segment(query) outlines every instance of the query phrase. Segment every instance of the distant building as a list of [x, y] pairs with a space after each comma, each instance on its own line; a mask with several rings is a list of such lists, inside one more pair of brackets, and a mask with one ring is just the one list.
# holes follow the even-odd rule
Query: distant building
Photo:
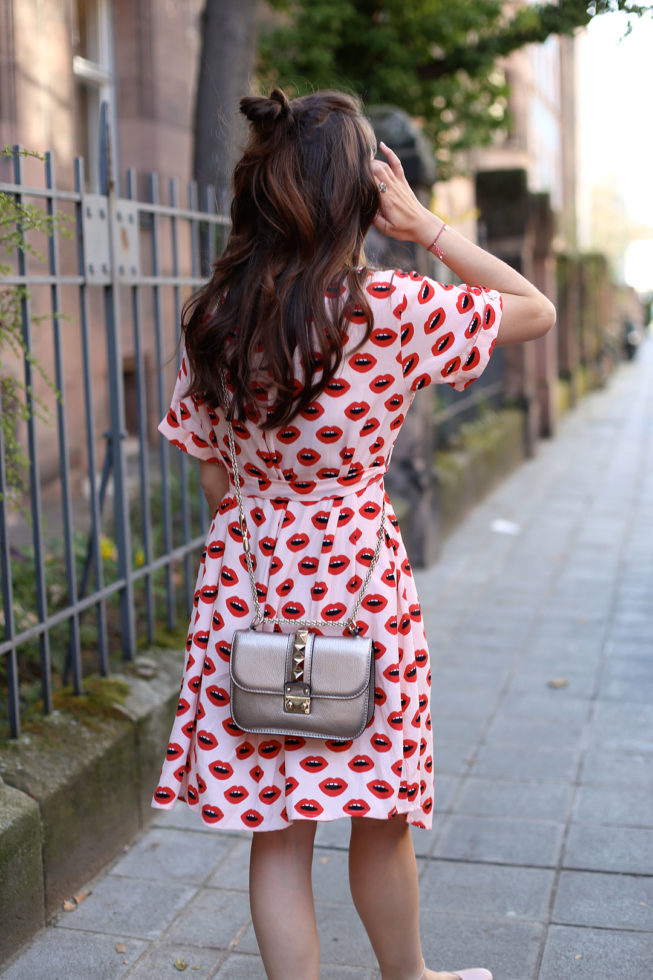
[[80, 155], [86, 159], [87, 183], [91, 190], [97, 186], [99, 108], [101, 101], [109, 102], [116, 171], [131, 165], [139, 171], [158, 170], [164, 177], [175, 176], [187, 181], [190, 175], [193, 93], [199, 42], [198, 20], [203, 0], [20, 0], [3, 0], [0, 10], [0, 145], [19, 143], [35, 151], [54, 150], [60, 181], [71, 180], [73, 156]]
[[[99, 191], [99, 139], [101, 102], [108, 103], [112, 170], [121, 197], [126, 195], [125, 170], [134, 167], [137, 176], [136, 195], [149, 200], [148, 171], [160, 173], [160, 201], [169, 202], [169, 178], [179, 178], [178, 203], [185, 206], [192, 169], [192, 120], [200, 36], [200, 0], [4, 0], [0, 4], [0, 146], [19, 144], [32, 151], [53, 153], [58, 189], [74, 188], [74, 157], [85, 158], [85, 192]], [[68, 285], [61, 290], [65, 352], [64, 364], [70, 463], [75, 474], [84, 475], [87, 450], [81, 364], [80, 311], [78, 289]], [[107, 428], [109, 398], [102, 294], [98, 286], [88, 289], [95, 430], [100, 465], [104, 451], [102, 434]], [[129, 291], [122, 288], [120, 294], [122, 318], [121, 338], [126, 428], [130, 436], [137, 432], [136, 371]], [[155, 438], [158, 419], [155, 384], [159, 366], [154, 342], [152, 290], [141, 289], [139, 297], [150, 437]], [[51, 378], [55, 376], [50, 321], [50, 296], [47, 287], [31, 286], [31, 312], [44, 318], [32, 331], [35, 354]], [[59, 469], [58, 445], [52, 426], [39, 421], [37, 428], [41, 481], [55, 484]], [[179, 301], [170, 288], [161, 290], [160, 308], [165, 327], [165, 362], [175, 357], [173, 339]], [[60, 240], [61, 271], [71, 276], [77, 272], [77, 253], [72, 241]], [[160, 261], [163, 272], [171, 270], [171, 240], [169, 222], [162, 216]], [[26, 186], [44, 187], [43, 164], [28, 157], [24, 162]], [[190, 248], [185, 228], [180, 230], [180, 269], [189, 270]], [[2, 372], [22, 375], [22, 366], [3, 351]], [[11, 160], [0, 158], [0, 182], [13, 182]], [[51, 391], [37, 378], [37, 392], [54, 412], [55, 406]], [[142, 256], [149, 255], [149, 226], [141, 225]], [[61, 201], [58, 210], [72, 218], [72, 208]], [[43, 198], [32, 198], [29, 202], [44, 208]], [[35, 259], [28, 256], [28, 269], [35, 272]], [[170, 364], [165, 386], [170, 386]]]

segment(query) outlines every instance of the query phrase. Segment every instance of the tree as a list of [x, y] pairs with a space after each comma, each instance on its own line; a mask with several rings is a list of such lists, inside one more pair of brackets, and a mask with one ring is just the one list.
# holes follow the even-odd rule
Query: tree
[[537, 6], [516, 7], [495, 0], [332, 0], [270, 0], [282, 15], [280, 24], [261, 38], [259, 66], [263, 82], [280, 84], [300, 92], [334, 86], [356, 91], [367, 103], [392, 102], [419, 119], [437, 149], [442, 171], [448, 171], [453, 155], [465, 148], [487, 144], [497, 130], [505, 126], [507, 85], [497, 59], [528, 44], [542, 42], [554, 34], [570, 35], [598, 15], [613, 10], [627, 11], [631, 20], [650, 12], [652, 8], [624, 0], [561, 0]]
[[201, 46], [195, 104], [194, 152], [193, 166], [194, 176], [201, 188], [211, 187], [215, 189], [219, 207], [223, 210], [230, 176], [237, 154], [239, 133], [237, 101], [248, 90], [250, 76], [255, 63], [259, 0], [205, 0], [201, 21]]

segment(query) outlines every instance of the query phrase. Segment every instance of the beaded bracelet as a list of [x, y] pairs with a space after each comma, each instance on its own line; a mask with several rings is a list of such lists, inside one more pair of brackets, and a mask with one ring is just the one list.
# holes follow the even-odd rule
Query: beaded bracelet
[[448, 225], [445, 223], [443, 223], [436, 236], [433, 242], [429, 245], [427, 249], [435, 254], [440, 261], [444, 261], [444, 255], [441, 248], [438, 245], [438, 240], [444, 231], [448, 229]]

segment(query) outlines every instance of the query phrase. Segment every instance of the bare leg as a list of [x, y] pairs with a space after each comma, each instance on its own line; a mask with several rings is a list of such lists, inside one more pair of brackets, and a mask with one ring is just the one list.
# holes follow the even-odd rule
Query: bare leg
[[254, 928], [267, 976], [271, 980], [318, 980], [319, 950], [311, 877], [312, 856], [316, 824], [302, 820], [294, 823], [284, 830], [254, 833], [250, 859], [250, 904]]
[[354, 903], [364, 925], [380, 966], [383, 980], [420, 980], [423, 974], [424, 980], [453, 980], [452, 974], [424, 970], [419, 927], [419, 888], [416, 861], [409, 827], [403, 816], [388, 820], [377, 820], [353, 817], [349, 856], [350, 887]]

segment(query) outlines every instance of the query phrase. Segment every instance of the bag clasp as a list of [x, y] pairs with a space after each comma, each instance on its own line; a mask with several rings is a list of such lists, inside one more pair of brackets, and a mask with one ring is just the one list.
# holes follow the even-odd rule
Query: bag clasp
[[311, 706], [311, 693], [309, 685], [295, 682], [286, 684], [284, 690], [284, 712], [294, 714], [302, 714], [306, 715], [310, 714]]

